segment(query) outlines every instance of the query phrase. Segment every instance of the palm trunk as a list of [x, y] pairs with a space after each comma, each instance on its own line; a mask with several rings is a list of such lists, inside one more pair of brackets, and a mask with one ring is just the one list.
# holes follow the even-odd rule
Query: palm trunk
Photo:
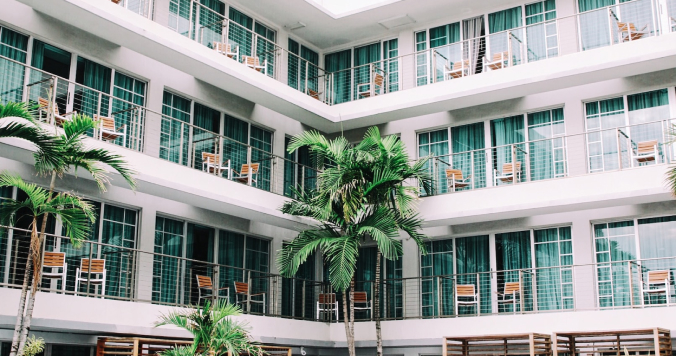
[[21, 327], [22, 327], [25, 310], [27, 295], [29, 284], [30, 279], [32, 275], [31, 271], [32, 269], [32, 259], [28, 258], [26, 265], [26, 269], [24, 274], [24, 278], [17, 316], [11, 347], [10, 356], [17, 356], [18, 352], [20, 336]]
[[346, 339], [348, 347], [349, 356], [356, 356], [352, 353], [352, 349], [351, 344], [353, 341], [353, 337], [350, 332], [349, 321], [348, 307], [347, 300], [347, 291], [343, 291], [342, 295], [343, 303], [343, 310], [345, 329], [346, 335]]
[[[17, 352], [18, 355], [22, 355], [23, 351], [30, 329], [34, 307], [36, 294], [40, 286], [41, 280], [41, 273], [42, 269], [41, 262], [42, 247], [44, 242], [48, 218], [48, 214], [43, 214], [41, 228], [39, 238], [35, 232], [35, 238], [31, 237], [31, 246], [33, 250], [33, 261], [34, 269], [31, 292], [26, 309], [25, 316], [23, 317]], [[56, 172], [52, 172], [48, 198], [48, 202], [52, 200], [53, 192], [55, 188], [56, 176]], [[35, 220], [33, 226], [38, 222]]]
[[350, 347], [350, 355], [356, 356], [355, 339], [354, 324], [355, 320], [354, 311], [354, 299], [355, 281], [355, 277], [353, 274], [350, 284], [350, 327], [351, 343], [347, 345]]
[[382, 356], [383, 352], [382, 345], [382, 339], [380, 317], [380, 289], [381, 269], [382, 253], [378, 250], [377, 254], [376, 267], [376, 271], [374, 291], [374, 311], [376, 332], [377, 344], [377, 356]]

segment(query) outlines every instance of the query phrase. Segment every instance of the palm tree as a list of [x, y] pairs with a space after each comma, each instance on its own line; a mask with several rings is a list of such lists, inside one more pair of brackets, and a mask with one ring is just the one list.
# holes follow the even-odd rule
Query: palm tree
[[172, 325], [182, 328], [190, 332], [194, 338], [193, 344], [163, 352], [162, 356], [192, 356], [198, 354], [213, 356], [230, 353], [235, 356], [242, 354], [262, 356], [263, 352], [262, 348], [252, 340], [246, 323], [233, 320], [233, 317], [241, 315], [241, 310], [238, 306], [230, 304], [225, 301], [218, 301], [213, 304], [207, 300], [203, 307], [198, 307], [177, 310], [161, 315], [155, 326]]
[[[316, 191], [296, 193], [300, 199], [288, 202], [281, 208], [284, 213], [314, 218], [321, 223], [320, 227], [301, 232], [297, 238], [283, 249], [278, 258], [283, 275], [292, 276], [311, 253], [318, 249], [322, 250], [327, 258], [330, 282], [337, 290], [345, 292], [349, 285], [352, 300], [354, 288], [354, 275], [360, 244], [368, 240], [374, 240], [378, 248], [374, 302], [379, 355], [383, 353], [380, 331], [379, 291], [381, 255], [390, 260], [397, 260], [402, 254], [401, 241], [395, 240], [401, 229], [415, 240], [424, 253], [423, 235], [419, 232], [422, 222], [418, 217], [413, 204], [418, 194], [418, 186], [404, 186], [403, 181], [416, 180], [429, 191], [431, 184], [431, 178], [424, 169], [425, 159], [411, 165], [403, 143], [394, 136], [381, 138], [378, 128], [372, 127], [367, 132], [363, 141], [352, 149], [342, 136], [330, 141], [315, 131], [305, 132], [293, 138], [289, 147], [290, 152], [307, 145], [319, 165], [323, 163], [328, 167], [318, 174], [318, 187]], [[350, 355], [354, 355], [354, 309], [351, 301], [349, 319], [347, 311], [346, 293], [343, 293], [343, 305], [346, 333]]]

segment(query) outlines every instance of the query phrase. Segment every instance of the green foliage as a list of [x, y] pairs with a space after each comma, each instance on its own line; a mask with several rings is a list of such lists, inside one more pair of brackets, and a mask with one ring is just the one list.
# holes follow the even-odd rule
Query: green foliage
[[5, 104], [0, 104], [0, 119], [10, 117], [15, 117], [22, 118], [29, 121], [34, 122], [35, 113], [37, 112], [37, 106], [28, 104], [23, 102], [9, 102]]
[[192, 346], [178, 348], [171, 351], [163, 352], [162, 356], [177, 356], [194, 355], [199, 352], [203, 355], [213, 352], [218, 356], [229, 352], [235, 356], [243, 353], [260, 356], [264, 354], [261, 346], [251, 340], [247, 324], [243, 322], [233, 320], [233, 317], [241, 315], [241, 310], [238, 306], [230, 304], [225, 301], [219, 301], [212, 305], [208, 300], [203, 307], [196, 306], [192, 308], [180, 309], [161, 315], [155, 326], [172, 325], [182, 328], [188, 331], [195, 337]]
[[37, 338], [33, 335], [27, 339], [23, 352], [22, 356], [34, 356], [44, 351], [45, 343], [43, 338]]

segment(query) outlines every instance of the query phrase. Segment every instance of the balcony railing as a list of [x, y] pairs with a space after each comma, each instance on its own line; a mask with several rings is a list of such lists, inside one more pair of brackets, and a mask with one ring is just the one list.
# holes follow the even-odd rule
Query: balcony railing
[[[163, 246], [155, 246], [155, 254], [123, 246], [113, 237], [106, 243], [87, 241], [79, 248], [74, 248], [67, 238], [49, 234], [43, 245], [43, 252], [63, 253], [64, 260], [55, 262], [54, 255], [42, 267], [43, 272], [51, 274], [51, 279], [44, 275], [41, 290], [45, 292], [135, 302], [179, 306], [195, 305], [213, 297], [209, 288], [202, 288], [198, 277], [208, 277], [219, 298], [240, 304], [246, 313], [307, 320], [334, 321], [342, 319], [342, 297], [325, 282], [299, 278], [286, 278], [265, 272], [175, 256], [181, 249]], [[676, 257], [612, 261], [589, 264], [487, 271], [383, 280], [381, 286], [381, 317], [388, 320], [405, 319], [477, 316], [503, 314], [523, 314], [672, 306], [676, 301]], [[2, 227], [0, 233], [0, 287], [20, 288], [24, 276], [30, 230]], [[334, 295], [340, 306], [337, 320], [334, 312], [317, 312], [318, 300], [332, 300]], [[355, 290], [366, 292], [368, 302], [373, 300], [374, 281], [357, 281]], [[81, 268], [90, 260], [105, 260], [101, 273]], [[357, 320], [372, 320], [372, 311], [357, 310]], [[661, 288], [669, 292], [654, 292]]]

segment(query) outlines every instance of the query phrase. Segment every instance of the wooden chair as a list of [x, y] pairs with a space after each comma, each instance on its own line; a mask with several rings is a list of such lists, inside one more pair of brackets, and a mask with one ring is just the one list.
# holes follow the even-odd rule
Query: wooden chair
[[447, 184], [452, 193], [458, 189], [462, 189], [471, 186], [471, 175], [464, 178], [461, 169], [446, 169]]
[[81, 261], [80, 267], [76, 269], [75, 294], [77, 295], [79, 292], [80, 283], [97, 285], [101, 285], [101, 295], [105, 295], [106, 274], [105, 261], [104, 259], [92, 259], [91, 261], [87, 258], [83, 258]]
[[452, 63], [452, 66], [444, 65], [444, 79], [452, 79], [459, 78], [470, 75], [470, 60], [464, 60]]
[[521, 181], [521, 162], [516, 162], [515, 166], [511, 163], [504, 163], [501, 171], [495, 170], [494, 181], [494, 185], [497, 186], [499, 181], [506, 183], [512, 183]]
[[319, 92], [318, 92], [308, 88], [306, 88], [306, 93], [311, 97], [319, 101], [321, 101], [320, 96], [323, 93]]
[[[249, 283], [239, 282], [234, 282], [236, 296], [235, 301], [236, 305], [238, 303], [243, 304], [242, 308], [244, 309], [245, 304], [248, 312], [251, 303], [257, 303], [262, 305], [263, 309], [263, 313], [265, 312], [266, 300], [266, 293], [262, 292], [262, 293], [251, 294], [250, 292]], [[257, 296], [262, 296], [262, 300], [255, 300], [251, 298]]]
[[371, 318], [373, 317], [372, 312], [372, 303], [368, 300], [368, 296], [366, 292], [359, 292], [355, 291], [353, 295], [354, 295], [354, 310], [367, 310], [369, 311], [369, 315]]
[[373, 77], [372, 82], [359, 84], [357, 86], [357, 91], [358, 97], [363, 98], [371, 97], [372, 92], [374, 96], [386, 93], [385, 92], [386, 88], [385, 87], [385, 77], [381, 74], [375, 72]]
[[118, 127], [115, 127], [115, 120], [112, 118], [97, 115], [93, 115], [95, 120], [99, 121], [99, 139], [103, 141], [115, 141], [119, 138], [122, 138], [123, 146], [125, 142], [126, 133], [125, 131], [126, 127], [125, 123]]
[[[58, 105], [55, 103], [52, 104], [53, 108], [54, 122], [57, 126], [63, 126], [64, 121], [70, 120], [70, 117], [77, 115], [77, 111], [68, 112], [64, 114], [59, 113]], [[39, 96], [38, 101], [39, 106], [38, 111], [40, 118], [44, 114], [47, 119], [49, 115], [48, 111], [50, 104], [49, 100], [46, 99]]]
[[[61, 287], [62, 291], [65, 291], [67, 268], [66, 257], [65, 253], [61, 252], [45, 252], [44, 255], [42, 269], [43, 267], [42, 277], [50, 279], [61, 279]], [[62, 269], [59, 271], [56, 269]]]
[[477, 315], [480, 313], [480, 299], [474, 284], [465, 284], [461, 285], [455, 284], [455, 315], [459, 315], [459, 305], [476, 305]]
[[506, 51], [494, 54], [490, 60], [486, 56], [483, 63], [484, 69], [484, 73], [485, 71], [496, 70], [501, 69], [509, 66], [509, 52]]
[[[213, 299], [211, 298], [224, 299], [229, 302], [229, 287], [219, 288], [214, 296], [214, 290], [212, 281], [211, 277], [207, 276], [200, 275], [196, 275], [197, 282], [198, 296], [198, 305], [201, 299]], [[219, 292], [223, 290], [226, 290], [225, 296], [221, 296]], [[204, 290], [205, 294], [202, 294]], [[207, 291], [210, 294], [206, 294]]]
[[671, 283], [670, 272], [669, 270], [653, 270], [647, 272], [647, 281], [643, 281], [641, 287], [643, 296], [648, 295], [665, 293], [666, 305], [669, 306], [671, 293], [670, 287]]
[[215, 41], [214, 43], [213, 41], [213, 48], [215, 51], [228, 57], [234, 59], [239, 62], [239, 48], [240, 47], [229, 44]]
[[262, 65], [259, 57], [247, 56], [242, 56], [242, 63], [246, 65], [248, 67], [258, 71], [264, 74], [266, 74], [266, 60], [262, 60]]
[[676, 32], [676, 19], [674, 17], [670, 17], [670, 21], [672, 32]]
[[257, 181], [260, 164], [258, 163], [253, 163], [251, 164], [243, 164], [240, 172], [233, 170], [237, 176], [232, 179], [236, 180], [236, 181], [257, 187]]
[[645, 30], [649, 25], [645, 25], [641, 30], [638, 30], [634, 23], [626, 22], [617, 22], [618, 30], [619, 42], [627, 42], [640, 39], [648, 34]]
[[516, 308], [518, 299], [517, 298], [521, 292], [521, 282], [506, 282], [504, 286], [504, 293], [498, 293], [498, 299], [497, 301], [498, 305], [507, 303], [512, 304], [513, 308], [513, 312], [516, 313]]
[[224, 170], [227, 172], [227, 178], [230, 179], [231, 177], [231, 171], [230, 160], [227, 160], [221, 164], [220, 159], [220, 155], [212, 153], [206, 152], [202, 152], [202, 170], [211, 174], [216, 173], [220, 176]]
[[338, 320], [338, 301], [335, 293], [320, 293], [318, 297], [317, 306], [317, 320], [320, 320], [320, 316], [322, 312], [335, 313], [335, 320]]
[[632, 160], [636, 160], [639, 164], [643, 163], [647, 163], [658, 159], [658, 140], [652, 140], [650, 141], [637, 142], [636, 148], [631, 150]]

